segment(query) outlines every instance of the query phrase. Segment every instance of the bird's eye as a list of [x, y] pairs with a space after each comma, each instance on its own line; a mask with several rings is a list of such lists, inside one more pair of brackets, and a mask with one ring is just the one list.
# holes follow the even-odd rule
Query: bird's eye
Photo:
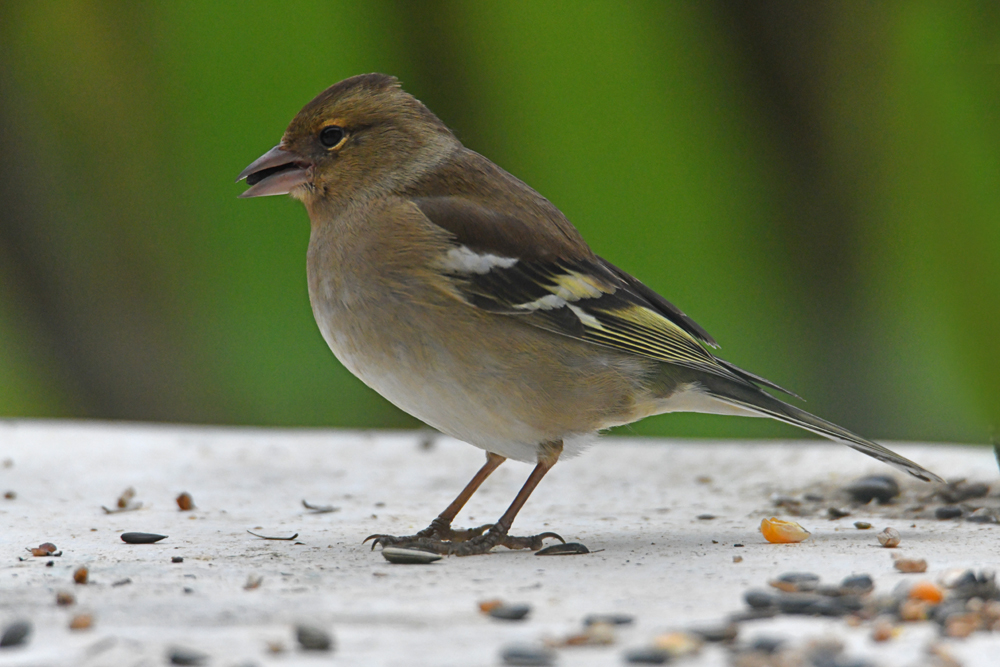
[[344, 129], [338, 126], [332, 125], [324, 128], [320, 133], [320, 140], [323, 145], [328, 148], [331, 148], [339, 144], [343, 139], [345, 135]]

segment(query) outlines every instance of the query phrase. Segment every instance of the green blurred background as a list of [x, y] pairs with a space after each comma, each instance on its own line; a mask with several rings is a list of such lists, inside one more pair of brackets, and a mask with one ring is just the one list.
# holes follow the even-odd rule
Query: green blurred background
[[[410, 427], [418, 425], [350, 376], [331, 356], [312, 321], [303, 273], [309, 229], [303, 207], [286, 197], [239, 201], [235, 174], [276, 143], [293, 114], [325, 87], [354, 74], [380, 70], [397, 76], [469, 145], [535, 187], [564, 211], [597, 251], [668, 297], [720, 340], [724, 357], [808, 397], [807, 409], [875, 438], [984, 442], [1000, 417], [1000, 3], [686, 2], [241, 2], [11, 2], [0, 2], [0, 416], [79, 417], [236, 424]], [[620, 432], [688, 436], [801, 436], [800, 432], [763, 420], [675, 414], [652, 418]]]

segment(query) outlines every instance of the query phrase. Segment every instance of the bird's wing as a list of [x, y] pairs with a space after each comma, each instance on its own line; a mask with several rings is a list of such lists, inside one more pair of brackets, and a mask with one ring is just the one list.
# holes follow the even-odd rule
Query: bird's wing
[[[454, 294], [471, 306], [494, 313], [520, 317], [528, 324], [586, 342], [709, 373], [747, 384], [761, 384], [790, 394], [772, 382], [716, 358], [705, 346], [717, 346], [707, 332], [672, 304], [627, 273], [590, 252], [585, 244], [574, 246], [560, 255], [532, 256], [532, 252], [519, 252], [526, 238], [538, 232], [518, 217], [501, 214], [459, 198], [420, 198], [414, 202], [430, 221], [452, 232], [454, 243], [439, 259], [436, 267], [447, 279]], [[501, 230], [502, 226], [519, 233], [520, 241], [512, 242]], [[504, 243], [493, 240], [504, 237]]]

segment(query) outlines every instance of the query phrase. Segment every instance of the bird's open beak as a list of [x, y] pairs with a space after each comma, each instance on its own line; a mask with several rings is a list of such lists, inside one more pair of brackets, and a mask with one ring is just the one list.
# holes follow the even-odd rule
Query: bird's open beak
[[257, 159], [239, 174], [237, 182], [244, 179], [251, 187], [239, 195], [240, 198], [288, 194], [293, 188], [306, 183], [311, 179], [311, 164], [301, 159], [294, 153], [283, 148], [279, 144]]

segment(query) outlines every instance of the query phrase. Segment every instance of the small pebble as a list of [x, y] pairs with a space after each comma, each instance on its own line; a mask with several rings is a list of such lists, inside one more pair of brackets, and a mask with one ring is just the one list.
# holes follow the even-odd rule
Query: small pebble
[[62, 606], [69, 606], [75, 604], [75, 597], [71, 592], [59, 591], [56, 596], [56, 601], [57, 605]]
[[853, 523], [855, 527], [860, 530], [867, 530], [872, 528], [872, 524], [868, 522], [862, 521], [857, 521]]
[[300, 624], [296, 626], [296, 639], [303, 650], [316, 651], [330, 651], [333, 646], [333, 640], [330, 634], [323, 630], [314, 626]]
[[877, 535], [877, 539], [882, 546], [886, 548], [895, 548], [900, 544], [901, 538], [899, 533], [895, 528], [887, 527]]
[[935, 512], [935, 517], [940, 520], [945, 520], [959, 518], [963, 515], [963, 511], [961, 507], [955, 506], [944, 506], [936, 508]]
[[120, 535], [122, 541], [131, 544], [148, 544], [155, 543], [167, 538], [167, 536], [157, 534], [141, 532], [127, 532]]
[[510, 645], [502, 649], [501, 656], [502, 661], [506, 665], [529, 667], [540, 666], [542, 667], [554, 664], [556, 657], [555, 652], [545, 647], [526, 645]]
[[633, 649], [625, 653], [625, 660], [627, 663], [640, 664], [664, 664], [671, 660], [671, 654], [665, 650], [653, 647], [642, 647], [644, 648]]
[[915, 584], [910, 588], [909, 594], [909, 598], [922, 600], [937, 605], [943, 600], [944, 596], [943, 590], [934, 584], [928, 581], [922, 581]]
[[435, 562], [442, 559], [442, 555], [420, 550], [395, 547], [387, 547], [382, 549], [382, 556], [391, 563], [398, 564], [427, 564]]
[[739, 563], [743, 562], [743, 557], [738, 555], [737, 556], [733, 556], [733, 559], [732, 559], [734, 563]]
[[17, 495], [15, 491], [9, 490], [11, 491], [6, 491], [4, 494], [4, 498], [8, 500], [12, 500], [16, 499]]
[[524, 620], [531, 611], [530, 605], [521, 603], [515, 604], [501, 604], [493, 607], [486, 613], [493, 618], [504, 620]]
[[571, 542], [569, 543], [552, 545], [535, 552], [534, 556], [578, 555], [587, 554], [591, 553], [584, 544]]
[[204, 664], [209, 657], [207, 654], [181, 647], [173, 647], [168, 650], [167, 655], [168, 659], [171, 664], [187, 666], [196, 666]]
[[656, 637], [653, 643], [655, 648], [667, 651], [673, 659], [680, 658], [698, 653], [701, 650], [703, 643], [702, 639], [696, 635], [686, 632], [670, 632]]
[[827, 511], [829, 518], [834, 520], [842, 518], [850, 515], [850, 511], [841, 508], [833, 507], [829, 507]]
[[806, 493], [803, 495], [803, 499], [809, 502], [823, 502], [824, 498], [822, 495], [814, 493]]
[[703, 514], [701, 514], [696, 517], [699, 520], [713, 520], [717, 517], [715, 515], [707, 513]]
[[17, 621], [7, 626], [0, 637], [0, 647], [4, 648], [16, 646], [25, 643], [32, 630], [32, 626], [30, 622], [26, 621]]
[[634, 623], [634, 616], [623, 614], [592, 614], [584, 617], [583, 624], [586, 626], [599, 623], [611, 625], [626, 625]]
[[182, 563], [184, 562], [184, 558], [179, 556], [173, 556], [171, 559], [171, 563]]
[[886, 504], [900, 494], [900, 488], [895, 479], [886, 475], [874, 475], [860, 478], [853, 481], [842, 489], [855, 501], [864, 505], [876, 499], [881, 504]]
[[82, 585], [88, 583], [89, 574], [88, 567], [82, 566], [76, 569], [73, 574], [74, 583]]

